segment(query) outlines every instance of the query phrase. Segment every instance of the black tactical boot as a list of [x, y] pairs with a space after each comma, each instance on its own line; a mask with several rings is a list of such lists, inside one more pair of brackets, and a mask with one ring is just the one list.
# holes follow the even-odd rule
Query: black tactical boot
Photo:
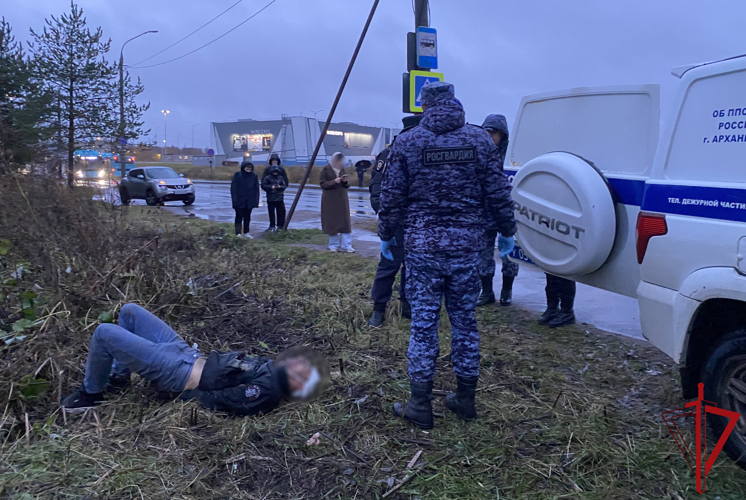
[[373, 328], [379, 328], [384, 324], [385, 320], [385, 310], [374, 309], [373, 313], [371, 317], [368, 322], [368, 325]]
[[548, 323], [549, 328], [556, 328], [574, 324], [576, 321], [573, 309], [567, 310], [562, 307], [557, 313]]
[[408, 319], [412, 320], [412, 313], [411, 304], [407, 301], [402, 299], [401, 304], [401, 314], [402, 318]]
[[478, 377], [473, 377], [467, 378], [461, 377], [457, 377], [457, 392], [446, 395], [446, 407], [460, 418], [467, 421], [473, 420], [477, 418], [475, 406], [475, 392], [478, 381]]
[[478, 300], [477, 305], [479, 307], [495, 303], [496, 299], [493, 289], [493, 283], [494, 275], [481, 276], [482, 286], [482, 290]]
[[502, 287], [500, 297], [500, 306], [510, 306], [512, 303], [512, 288], [515, 277], [503, 275]]
[[557, 307], [548, 306], [544, 313], [540, 317], [538, 321], [539, 324], [546, 325], [550, 323], [559, 313], [559, 308]]
[[424, 429], [432, 429], [434, 425], [431, 401], [433, 382], [422, 383], [410, 382], [411, 398], [408, 403], [395, 403], [393, 407], [394, 417], [403, 418], [418, 427]]

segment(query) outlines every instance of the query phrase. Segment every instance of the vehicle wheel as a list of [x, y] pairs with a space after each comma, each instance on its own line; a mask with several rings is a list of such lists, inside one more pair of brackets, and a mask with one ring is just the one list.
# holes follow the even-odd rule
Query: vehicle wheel
[[149, 206], [154, 206], [158, 204], [158, 199], [155, 194], [154, 190], [149, 189], [146, 193], [146, 198], [145, 196], [146, 204]]
[[[730, 458], [736, 461], [741, 467], [746, 468], [746, 330], [739, 330], [723, 337], [708, 359], [703, 369], [701, 379], [704, 384], [704, 399], [716, 403], [719, 408], [740, 413], [741, 416], [723, 448]], [[713, 416], [708, 418], [710, 425], [716, 436], [714, 443], [721, 436], [728, 422], [728, 418]]]
[[124, 187], [120, 187], [119, 191], [121, 204], [125, 206], [130, 204], [131, 200], [131, 198], [129, 194], [127, 189]]
[[195, 200], [195, 196], [194, 195], [190, 195], [185, 199], [183, 200], [183, 204], [187, 206], [189, 206], [193, 204]]

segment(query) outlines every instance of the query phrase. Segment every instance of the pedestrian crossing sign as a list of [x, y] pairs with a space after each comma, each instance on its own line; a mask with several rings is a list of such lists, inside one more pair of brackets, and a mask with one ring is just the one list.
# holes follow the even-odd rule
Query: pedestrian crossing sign
[[410, 90], [409, 94], [410, 100], [410, 112], [422, 112], [421, 92], [422, 88], [426, 83], [431, 82], [444, 81], [444, 75], [445, 74], [425, 71], [410, 71]]

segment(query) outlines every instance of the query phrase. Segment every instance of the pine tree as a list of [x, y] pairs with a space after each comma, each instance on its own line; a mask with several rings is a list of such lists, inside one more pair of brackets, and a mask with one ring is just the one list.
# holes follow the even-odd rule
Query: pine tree
[[30, 66], [20, 43], [15, 41], [10, 24], [3, 17], [0, 21], [0, 171], [8, 171], [27, 166], [38, 160], [51, 135], [51, 128], [48, 123], [52, 110], [48, 107], [52, 97], [45, 93], [33, 76]]
[[112, 83], [116, 68], [105, 60], [105, 55], [110, 49], [110, 40], [104, 40], [101, 28], [91, 31], [87, 26], [82, 10], [72, 1], [70, 13], [45, 20], [45, 26], [40, 34], [31, 29], [32, 42], [29, 47], [33, 55], [34, 71], [37, 78], [43, 83], [45, 90], [54, 96], [54, 106], [58, 119], [59, 134], [63, 143], [63, 150], [66, 154], [68, 184], [72, 186], [74, 182], [74, 151], [92, 143], [95, 137], [108, 136], [117, 128], [113, 120], [118, 99], [118, 93], [113, 92]]
[[[116, 79], [112, 92], [119, 96], [115, 114], [110, 121], [116, 123], [115, 128], [107, 135], [115, 140], [111, 148], [120, 151], [122, 156], [129, 155], [139, 138], [147, 135], [151, 131], [143, 129], [144, 121], [143, 114], [150, 108], [150, 103], [139, 105], [136, 98], [145, 91], [139, 76], [134, 84], [128, 71], [124, 70], [121, 85], [119, 79]], [[120, 103], [123, 94], [124, 119], [122, 122]], [[119, 142], [119, 138], [124, 138], [127, 144], [123, 145]], [[124, 170], [124, 161], [122, 160], [121, 166]]]

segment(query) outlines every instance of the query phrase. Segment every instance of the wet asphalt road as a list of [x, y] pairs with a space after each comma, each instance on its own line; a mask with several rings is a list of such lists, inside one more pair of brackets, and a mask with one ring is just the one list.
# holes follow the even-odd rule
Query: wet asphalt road
[[[607, 331], [635, 338], [642, 338], [639, 320], [639, 310], [637, 300], [583, 285], [578, 283], [575, 310], [578, 322], [586, 323]], [[196, 182], [196, 202], [190, 207], [184, 207], [181, 202], [171, 202], [166, 205], [169, 210], [183, 215], [187, 212], [201, 218], [222, 222], [232, 222], [235, 216], [231, 206], [229, 183], [216, 183]], [[521, 265], [520, 273], [514, 284], [514, 305], [536, 311], [543, 311], [546, 305], [544, 292], [545, 276], [541, 270], [532, 266]], [[298, 205], [291, 227], [299, 229], [308, 228], [320, 228], [320, 211], [321, 189], [311, 187], [305, 189]], [[354, 220], [375, 220], [376, 215], [370, 207], [367, 189], [358, 191], [351, 189], [349, 193], [351, 214]], [[370, 257], [379, 255], [379, 239], [368, 230], [353, 229], [353, 245], [360, 254]], [[255, 236], [266, 229], [267, 221], [266, 204], [263, 194], [260, 207], [254, 211], [252, 219], [252, 232]], [[288, 211], [297, 191], [297, 187], [291, 186], [286, 192], [285, 201]], [[501, 285], [500, 274], [495, 279], [495, 291], [499, 292]], [[144, 204], [143, 200], [137, 200], [137, 204]]]

